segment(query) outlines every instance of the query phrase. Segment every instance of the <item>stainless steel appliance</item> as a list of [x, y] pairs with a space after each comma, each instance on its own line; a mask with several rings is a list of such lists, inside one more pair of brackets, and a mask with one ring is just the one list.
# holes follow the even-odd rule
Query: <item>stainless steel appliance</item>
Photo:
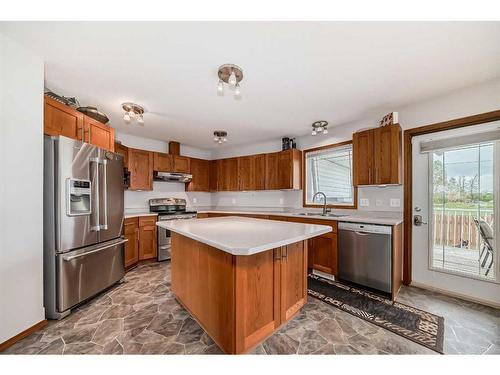
[[104, 150], [92, 145], [60, 136], [56, 137], [44, 136], [44, 303], [47, 318], [59, 319], [69, 314], [72, 308], [95, 295], [121, 279], [124, 274], [124, 244], [126, 240], [121, 236], [124, 216], [123, 159], [121, 155]]
[[392, 230], [391, 226], [339, 222], [338, 227], [338, 233], [339, 279], [351, 282], [382, 291], [387, 293], [391, 293], [392, 257]]
[[154, 171], [153, 178], [155, 181], [174, 182], [182, 182], [184, 183], [189, 182], [193, 179], [191, 174], [184, 173], [170, 172], [160, 172]]
[[[186, 211], [186, 200], [178, 198], [162, 198], [158, 199], [149, 199], [150, 212], [154, 212], [158, 213], [158, 221], [191, 219], [197, 216], [196, 211]], [[158, 261], [167, 260], [171, 258], [171, 231], [158, 227], [157, 235]]]

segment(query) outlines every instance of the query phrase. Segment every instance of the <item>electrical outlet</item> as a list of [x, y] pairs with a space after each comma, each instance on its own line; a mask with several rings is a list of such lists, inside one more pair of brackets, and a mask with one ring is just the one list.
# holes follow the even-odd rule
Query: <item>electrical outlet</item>
[[193, 198], [192, 200], [194, 205], [195, 204], [197, 203], [197, 198]]
[[279, 199], [279, 204], [282, 205], [283, 205], [284, 201], [284, 199], [282, 198]]
[[232, 204], [236, 204], [236, 199], [232, 198], [231, 201]]
[[382, 200], [380, 199], [376, 199], [376, 206], [378, 207], [382, 206]]
[[360, 199], [360, 206], [364, 206], [365, 207], [369, 206], [369, 199], [365, 198], [361, 198], [363, 199]]
[[393, 207], [400, 207], [401, 204], [400, 199], [396, 198], [391, 198], [390, 201], [390, 206]]

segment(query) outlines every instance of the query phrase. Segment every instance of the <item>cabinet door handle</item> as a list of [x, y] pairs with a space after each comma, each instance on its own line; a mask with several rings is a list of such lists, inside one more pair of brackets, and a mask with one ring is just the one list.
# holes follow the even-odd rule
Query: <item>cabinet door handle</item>
[[276, 260], [280, 260], [281, 258], [281, 248], [278, 248], [274, 250], [275, 252], [275, 254], [274, 259]]
[[287, 258], [288, 252], [288, 251], [286, 246], [281, 249], [283, 249], [282, 254], [282, 258]]

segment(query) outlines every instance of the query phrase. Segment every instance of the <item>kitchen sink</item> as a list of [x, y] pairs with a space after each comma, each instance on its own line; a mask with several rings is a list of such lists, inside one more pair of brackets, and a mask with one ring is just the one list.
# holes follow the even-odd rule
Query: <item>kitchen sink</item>
[[298, 213], [295, 215], [302, 216], [310, 216], [333, 217], [340, 217], [349, 216], [346, 214], [336, 214], [330, 213], [324, 214], [320, 213], [304, 212], [300, 212], [302, 213]]

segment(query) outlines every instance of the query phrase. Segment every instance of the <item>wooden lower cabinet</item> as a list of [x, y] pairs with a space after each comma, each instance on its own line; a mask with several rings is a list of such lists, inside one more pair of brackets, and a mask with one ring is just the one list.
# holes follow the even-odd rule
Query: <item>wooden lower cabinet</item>
[[125, 251], [124, 255], [125, 269], [130, 269], [138, 263], [139, 259], [139, 250], [138, 252], [139, 244], [139, 228], [138, 217], [124, 219], [124, 237], [128, 240], [125, 244]]
[[243, 353], [249, 350], [274, 332], [281, 325], [294, 316], [305, 303], [307, 296], [307, 240], [248, 256], [235, 256], [176, 233], [172, 233], [172, 290], [181, 304], [190, 312], [209, 335], [227, 353]]
[[157, 257], [157, 229], [156, 224], [157, 218], [154, 216], [148, 216], [144, 217], [139, 217], [139, 260], [144, 260], [153, 259]]

